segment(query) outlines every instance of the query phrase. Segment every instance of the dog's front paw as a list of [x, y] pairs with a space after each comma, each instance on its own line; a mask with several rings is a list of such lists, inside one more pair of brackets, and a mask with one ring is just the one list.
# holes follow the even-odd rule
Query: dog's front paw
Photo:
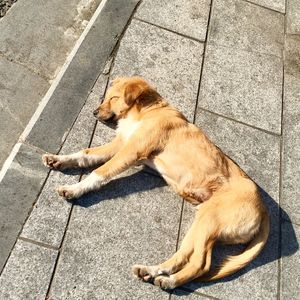
[[58, 187], [57, 191], [60, 196], [68, 200], [73, 199], [79, 197], [79, 194], [74, 187], [70, 186], [62, 186]]
[[170, 276], [157, 276], [154, 280], [154, 285], [158, 286], [163, 289], [174, 289], [176, 287], [175, 282], [174, 276], [172, 275]]
[[43, 164], [47, 167], [53, 169], [57, 170], [61, 168], [62, 167], [62, 163], [60, 159], [59, 155], [48, 154], [44, 154], [42, 157]]

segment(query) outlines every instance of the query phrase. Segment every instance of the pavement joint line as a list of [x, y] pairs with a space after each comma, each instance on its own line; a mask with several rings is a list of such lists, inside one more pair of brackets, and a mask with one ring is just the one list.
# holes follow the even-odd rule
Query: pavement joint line
[[23, 241], [26, 242], [40, 246], [44, 248], [50, 249], [53, 250], [59, 251], [61, 250], [57, 247], [44, 243], [21, 236], [18, 239]]
[[111, 53], [110, 57], [112, 60], [109, 70], [108, 74], [110, 79], [111, 72], [114, 66], [115, 60], [117, 54], [122, 40], [125, 34], [133, 19], [135, 19], [135, 17], [134, 16], [139, 7], [142, 2], [142, 0], [139, 0], [139, 1], [132, 12], [130, 17], [127, 22], [122, 32], [119, 37], [117, 42], [114, 47]]
[[182, 202], [181, 207], [179, 220], [178, 231], [176, 244], [175, 249], [175, 251], [178, 251], [179, 245], [181, 234], [181, 227], [182, 223], [183, 215], [185, 205], [185, 201], [182, 197]]
[[248, 3], [259, 7], [264, 9], [269, 10], [273, 12], [278, 13], [285, 15], [286, 11], [286, 5], [285, 8], [285, 12], [278, 11], [269, 7], [264, 6], [257, 3], [255, 3], [249, 0], [241, 0]]
[[204, 70], [204, 65], [206, 49], [208, 36], [209, 33], [211, 16], [212, 14], [213, 0], [211, 0], [210, 5], [208, 17], [207, 22], [207, 28], [206, 32], [205, 41], [203, 47], [202, 59], [199, 77], [199, 79], [197, 93], [195, 106], [194, 111], [193, 122], [195, 125], [199, 99], [201, 86], [202, 78]]
[[227, 116], [220, 114], [217, 113], [207, 109], [200, 106], [196, 109], [203, 111], [203, 112], [207, 112], [216, 116], [219, 117], [226, 119], [230, 121], [232, 121], [239, 124], [249, 127], [253, 129], [255, 129], [265, 133], [279, 138], [281, 137], [281, 134], [266, 130], [262, 128], [257, 127], [253, 125], [246, 123], [243, 122]]
[[[21, 140], [25, 140], [31, 131], [33, 127], [38, 120], [41, 114], [46, 106], [59, 83], [65, 73], [71, 62], [78, 50], [94, 23], [98, 16], [101, 12], [105, 6], [105, 5], [108, 0], [102, 0], [86, 27], [75, 44], [72, 50], [68, 56], [66, 60], [55, 79], [53, 81], [50, 87], [40, 102], [35, 112], [25, 128], [19, 139]], [[20, 147], [16, 144], [13, 148], [8, 157], [4, 163], [2, 168], [0, 171], [0, 183], [1, 183], [6, 173], [17, 153]]]
[[32, 68], [29, 67], [29, 66], [18, 61], [8, 57], [9, 56], [6, 56], [4, 52], [0, 52], [0, 57], [2, 57], [8, 61], [12, 63], [20, 66], [24, 68], [30, 72], [36, 75], [45, 81], [49, 84], [49, 82], [51, 79], [52, 78], [48, 78], [41, 74], [37, 71]]
[[45, 152], [48, 152], [43, 149], [34, 145], [33, 145], [27, 141], [20, 140], [19, 142], [35, 150], [37, 153], [42, 154], [47, 153]]
[[[279, 233], [278, 231], [279, 237], [278, 251], [279, 257], [278, 261], [277, 286], [277, 299], [280, 300], [281, 296], [281, 284], [282, 262], [282, 251], [281, 247], [282, 239], [281, 227], [283, 223], [283, 217], [281, 212], [280, 207], [282, 201], [283, 185], [283, 155], [284, 133], [283, 129], [284, 125], [284, 104], [285, 94], [284, 90], [285, 86], [285, 44], [286, 38], [285, 40], [286, 34], [286, 15], [284, 18], [284, 46], [283, 50], [282, 77], [282, 84], [281, 119], [281, 128], [280, 147], [279, 160], [280, 158], [279, 175], [279, 198], [278, 202], [279, 208], [279, 214], [278, 218], [279, 226]], [[287, 4], [287, 0], [285, 0], [285, 5]]]
[[132, 18], [140, 22], [145, 23], [149, 25], [154, 26], [158, 28], [172, 33], [188, 39], [195, 41], [199, 43], [203, 43], [206, 41], [202, 40], [183, 34], [178, 32], [156, 24], [142, 19], [137, 17]]

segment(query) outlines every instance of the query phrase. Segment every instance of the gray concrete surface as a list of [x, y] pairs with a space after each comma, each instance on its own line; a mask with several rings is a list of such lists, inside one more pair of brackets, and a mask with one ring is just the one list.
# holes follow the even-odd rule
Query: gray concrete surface
[[0, 107], [5, 107], [6, 113], [12, 116], [7, 120], [1, 118], [0, 135], [1, 139], [0, 154], [0, 169], [9, 153], [27, 124], [50, 85], [51, 81], [55, 78], [75, 43], [99, 4], [102, 0], [78, 0], [62, 1], [30, 0], [16, 2], [9, 11], [0, 21]]
[[58, 251], [40, 246], [20, 239], [16, 244], [11, 254], [9, 262], [0, 279], [0, 299], [45, 299], [49, 282], [54, 268]]
[[[95, 82], [105, 66], [113, 49], [116, 45], [119, 37], [124, 29], [130, 16], [138, 1], [130, 1], [125, 8], [120, 7], [120, 0], [114, 0], [107, 3], [93, 25], [70, 63], [68, 68], [52, 93], [46, 106], [27, 137], [19, 143], [21, 147], [0, 184], [0, 224], [1, 228], [0, 235], [0, 269], [2, 269], [23, 225], [29, 214], [36, 199], [39, 194], [48, 173], [40, 164], [40, 154], [47, 151], [55, 152], [59, 151], [63, 142], [78, 116], [81, 109], [92, 90]], [[119, 20], [114, 23], [113, 18], [117, 18]], [[9, 128], [0, 127], [9, 132]], [[42, 197], [47, 193], [43, 190]]]
[[[184, 203], [160, 178], [135, 168], [123, 174], [99, 191], [85, 196], [71, 204], [61, 200], [54, 191], [56, 185], [80, 180], [81, 172], [73, 171], [64, 173], [51, 172], [40, 192], [33, 201], [37, 200], [0, 277], [0, 287], [8, 299], [36, 298], [40, 295], [47, 295], [47, 299], [248, 299], [298, 299], [300, 294], [299, 281], [299, 205], [298, 168], [300, 115], [298, 104], [300, 71], [299, 66], [299, 38], [294, 24], [293, 34], [284, 31], [284, 23], [297, 24], [297, 3], [289, 0], [285, 8], [285, 1], [233, 1], [213, 0], [211, 14], [208, 6], [205, 14], [188, 14], [192, 1], [176, 1], [173, 5], [162, 2], [162, 10], [176, 10], [176, 14], [162, 21], [162, 17], [152, 18], [158, 8], [158, 2], [144, 0], [138, 8], [114, 56], [110, 70], [99, 76], [92, 92], [78, 115], [74, 124], [62, 144], [61, 153], [73, 152], [82, 147], [106, 143], [115, 134], [112, 130], [93, 120], [92, 111], [98, 100], [105, 92], [107, 82], [116, 76], [137, 74], [145, 77], [172, 103], [183, 111], [189, 119], [194, 120], [221, 149], [235, 160], [258, 184], [271, 216], [271, 232], [267, 245], [261, 254], [245, 268], [236, 274], [220, 281], [207, 284], [195, 282], [169, 292], [163, 291], [152, 285], [132, 279], [130, 269], [133, 263], [154, 264], [166, 259], [175, 251], [192, 221], [194, 210], [188, 203]], [[243, 250], [244, 246], [218, 246], [214, 252], [214, 264], [227, 254]], [[41, 272], [40, 281], [18, 274], [14, 280], [16, 266], [26, 275], [31, 270], [45, 269], [47, 273]], [[18, 280], [32, 289], [31, 294], [19, 289]], [[25, 242], [38, 250], [33, 259], [31, 249], [25, 247]], [[193, 34], [207, 31], [203, 40]], [[45, 252], [48, 258], [42, 261], [37, 258]], [[203, 0], [199, 5], [207, 8], [208, 2]], [[57, 148], [60, 140], [53, 134]], [[53, 259], [57, 252], [58, 257], [53, 268]], [[41, 125], [39, 135], [46, 129]], [[177, 20], [185, 24], [178, 27]], [[42, 150], [38, 148], [37, 157]]]

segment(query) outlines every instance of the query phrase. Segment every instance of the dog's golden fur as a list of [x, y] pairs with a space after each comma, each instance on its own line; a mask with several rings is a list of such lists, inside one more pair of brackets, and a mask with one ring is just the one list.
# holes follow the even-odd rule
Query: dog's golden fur
[[[70, 167], [88, 167], [104, 163], [84, 180], [74, 185], [58, 188], [59, 195], [69, 199], [80, 196], [84, 193], [100, 187], [115, 176], [136, 163], [141, 162], [158, 171], [166, 181], [182, 197], [193, 204], [198, 205], [194, 221], [183, 241], [179, 250], [168, 260], [156, 266], [134, 265], [133, 274], [147, 281], [153, 280], [155, 284], [165, 288], [173, 288], [199, 277], [203, 280], [215, 280], [234, 273], [246, 265], [257, 256], [266, 243], [269, 232], [269, 219], [267, 211], [262, 201], [256, 185], [239, 167], [208, 139], [200, 129], [188, 122], [180, 112], [166, 102], [146, 81], [139, 77], [117, 78], [107, 93], [104, 101], [94, 113], [103, 122], [118, 121], [117, 135], [111, 143], [103, 146], [83, 150], [78, 153], [63, 156], [47, 154], [43, 156], [43, 161], [48, 167], [59, 169]], [[245, 251], [239, 255], [228, 257], [219, 268], [211, 270], [211, 257], [213, 246], [218, 241], [229, 244], [245, 243], [250, 242]]]

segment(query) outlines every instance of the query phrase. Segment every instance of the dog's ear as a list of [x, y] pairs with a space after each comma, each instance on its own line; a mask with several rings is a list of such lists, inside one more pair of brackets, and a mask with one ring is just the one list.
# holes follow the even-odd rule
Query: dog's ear
[[144, 87], [139, 84], [131, 83], [133, 84], [129, 84], [125, 87], [124, 94], [124, 99], [125, 103], [129, 106], [132, 106], [133, 104], [139, 96], [143, 93], [144, 89]]

